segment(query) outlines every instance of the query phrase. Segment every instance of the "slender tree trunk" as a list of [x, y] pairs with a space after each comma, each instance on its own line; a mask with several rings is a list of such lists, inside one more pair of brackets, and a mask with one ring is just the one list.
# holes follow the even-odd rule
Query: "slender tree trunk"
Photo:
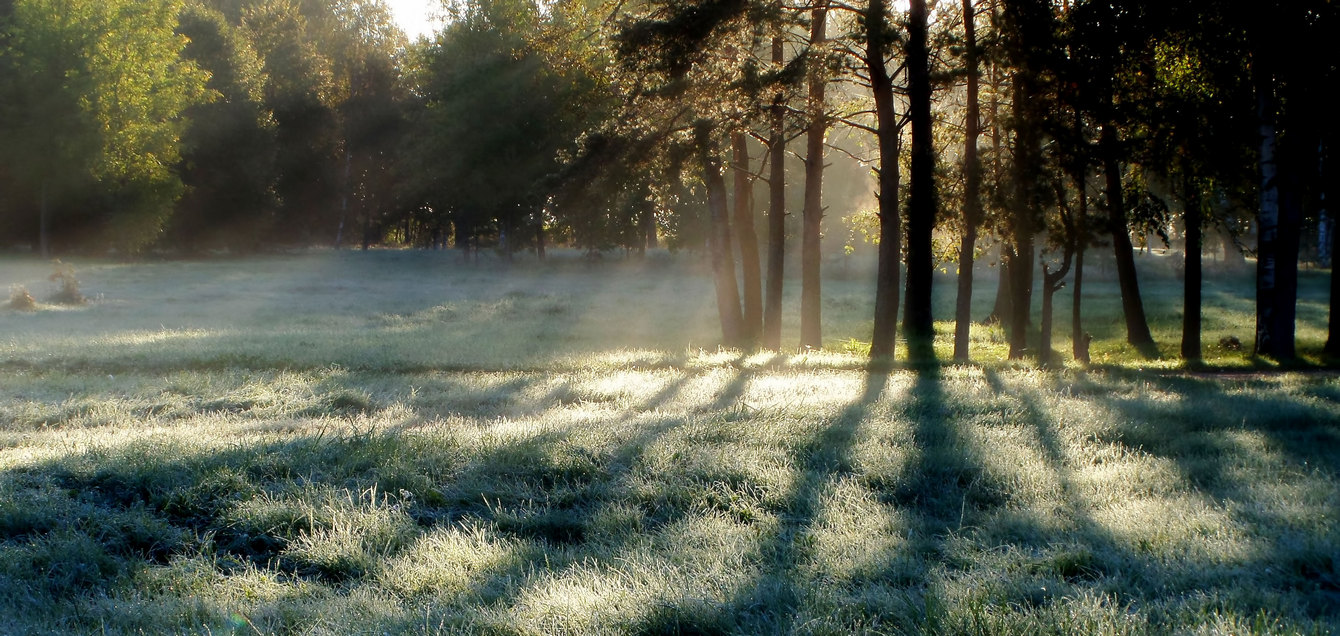
[[998, 323], [1007, 330], [1012, 314], [1012, 307], [1010, 287], [1010, 276], [1007, 256], [1007, 246], [1003, 242], [999, 248], [999, 265], [997, 269], [997, 283], [992, 312], [982, 322], [991, 323]]
[[[769, 163], [770, 170], [769, 183], [768, 237], [766, 294], [763, 321], [762, 347], [777, 350], [781, 348], [781, 329], [783, 282], [785, 251], [785, 118], [786, 106], [784, 93], [780, 91], [774, 97], [770, 112]], [[772, 42], [772, 63], [779, 68], [784, 64], [783, 38], [776, 36]]]
[[1143, 306], [1129, 233], [1122, 189], [1117, 133], [1111, 122], [1105, 122], [1100, 133], [1100, 150], [1103, 160], [1109, 211], [1109, 231], [1112, 236], [1128, 342], [1146, 356], [1156, 355], [1157, 348], [1149, 329]]
[[352, 186], [351, 175], [352, 153], [346, 151], [344, 171], [344, 185], [341, 197], [341, 207], [340, 216], [335, 239], [334, 249], [337, 250], [341, 249], [345, 226], [348, 213], [349, 202]]
[[1074, 242], [1075, 257], [1072, 297], [1072, 353], [1076, 361], [1088, 364], [1089, 360], [1089, 335], [1082, 329], [1082, 290], [1084, 257], [1087, 245], [1087, 225], [1088, 206], [1085, 175], [1081, 174], [1077, 182], [1078, 190], [1078, 213], [1075, 221], [1076, 235]]
[[1013, 90], [1013, 98], [1016, 123], [1013, 176], [1010, 242], [1003, 249], [1004, 261], [1009, 270], [1011, 307], [1009, 330], [1009, 358], [1018, 359], [1027, 355], [1027, 333], [1031, 320], [1034, 244], [1036, 230], [1035, 215], [1039, 201], [1036, 182], [1042, 170], [1040, 140], [1037, 120], [1032, 102], [1035, 93], [1034, 80], [1024, 72], [1016, 74]]
[[1202, 259], [1203, 240], [1202, 235], [1203, 224], [1202, 201], [1199, 185], [1192, 176], [1188, 175], [1184, 179], [1185, 254], [1183, 328], [1181, 347], [1182, 358], [1189, 363], [1199, 363], [1202, 358], [1201, 336], [1202, 332]]
[[1043, 287], [1042, 310], [1039, 344], [1039, 363], [1044, 366], [1050, 366], [1055, 361], [1051, 345], [1052, 338], [1054, 295], [1064, 287], [1064, 279], [1070, 268], [1074, 251], [1075, 237], [1067, 237], [1062, 266], [1055, 272], [1051, 272], [1046, 264], [1043, 265]]
[[909, 109], [912, 137], [909, 192], [906, 299], [904, 306], [904, 329], [908, 342], [909, 359], [916, 364], [935, 360], [932, 297], [934, 265], [932, 238], [936, 213], [934, 170], [935, 166], [931, 99], [930, 66], [928, 43], [928, 11], [926, 0], [910, 0], [907, 49]]
[[1274, 119], [1275, 115], [1273, 88], [1266, 73], [1258, 69], [1257, 91], [1259, 132], [1259, 166], [1261, 182], [1258, 217], [1257, 307], [1255, 349], [1256, 354], [1271, 356], [1278, 352], [1274, 330], [1275, 320], [1273, 313], [1276, 305], [1277, 249], [1280, 203], [1277, 156], [1277, 139]]
[[875, 105], [880, 164], [877, 171], [880, 236], [874, 326], [870, 353], [872, 360], [892, 360], [895, 354], [896, 326], [899, 304], [901, 225], [898, 212], [899, 170], [898, 162], [899, 126], [895, 119], [893, 85], [885, 62], [889, 44], [885, 0], [870, 0], [866, 20], [866, 63], [869, 73]]
[[50, 259], [51, 255], [49, 233], [49, 186], [47, 180], [43, 180], [40, 187], [39, 216], [39, 251], [43, 259]]
[[974, 277], [974, 259], [975, 245], [981, 214], [980, 185], [980, 168], [977, 155], [977, 143], [980, 133], [978, 57], [975, 33], [975, 8], [972, 0], [963, 0], [967, 77], [967, 105], [965, 121], [965, 142], [963, 167], [964, 179], [964, 230], [959, 247], [959, 267], [955, 322], [954, 360], [966, 363], [970, 358], [969, 346], [970, 342], [971, 308]]
[[[808, 105], [810, 121], [807, 137], [803, 218], [802, 252], [801, 336], [800, 347], [822, 348], [821, 309], [821, 248], [820, 239], [823, 213], [822, 202], [822, 182], [824, 167], [824, 139], [828, 123], [825, 111], [825, 95], [828, 78], [819, 60], [811, 61]], [[810, 47], [815, 50], [822, 50], [826, 39], [827, 0], [818, 0], [813, 10]]]
[[749, 169], [749, 154], [744, 131], [734, 131], [731, 136], [733, 155], [734, 214], [735, 233], [739, 245], [742, 268], [743, 318], [741, 338], [743, 344], [750, 345], [756, 344], [762, 328], [762, 286], [757, 233], [755, 227], [752, 200], [752, 186]]
[[1331, 356], [1340, 356], [1340, 276], [1336, 276], [1336, 271], [1340, 266], [1340, 210], [1336, 209], [1335, 203], [1340, 197], [1340, 192], [1335, 187], [1337, 171], [1335, 166], [1337, 158], [1333, 156], [1333, 137], [1327, 140], [1323, 168], [1323, 199], [1327, 213], [1332, 219], [1330, 234], [1331, 246], [1330, 300], [1329, 304], [1328, 335], [1324, 351]]
[[742, 317], [733, 255], [731, 247], [731, 234], [728, 214], [726, 187], [720, 164], [717, 148], [706, 125], [701, 125], [697, 131], [699, 152], [708, 193], [708, 204], [711, 223], [708, 242], [715, 283], [717, 302], [724, 343], [729, 346], [739, 346], [742, 333]]
[[538, 260], [542, 261], [546, 260], [546, 234], [544, 224], [543, 215], [537, 215], [537, 220], [535, 224], [536, 256]]
[[644, 195], [639, 222], [642, 238], [643, 250], [658, 248], [657, 230], [655, 214], [655, 203], [652, 199], [649, 185], [644, 187]]

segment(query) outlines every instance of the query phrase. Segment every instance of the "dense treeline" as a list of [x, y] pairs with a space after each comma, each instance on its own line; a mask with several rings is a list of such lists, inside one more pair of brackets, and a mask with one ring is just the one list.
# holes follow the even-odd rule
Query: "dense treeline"
[[[1087, 360], [1081, 294], [1086, 257], [1109, 249], [1119, 279], [1129, 344], [1150, 356], [1158, 353], [1144, 311], [1132, 242], [1175, 235], [1185, 256], [1184, 359], [1200, 359], [1201, 256], [1209, 240], [1245, 248], [1257, 257], [1257, 352], [1281, 360], [1293, 358], [1298, 265], [1305, 251], [1328, 263], [1337, 239], [1324, 205], [1333, 182], [1334, 130], [1318, 94], [1335, 74], [1336, 57], [1325, 44], [1338, 12], [1329, 0], [1277, 1], [1247, 9], [1213, 3], [1064, 0], [865, 1], [651, 0], [639, 2], [468, 0], [446, 3], [447, 25], [432, 38], [408, 43], [379, 0], [0, 0], [0, 234], [42, 253], [243, 250], [299, 245], [495, 248], [504, 256], [557, 243], [588, 249], [704, 248], [711, 260], [725, 342], [779, 347], [785, 259], [800, 253], [800, 346], [823, 346], [819, 271], [838, 215], [879, 243], [872, 358], [889, 359], [901, 332], [914, 362], [935, 358], [931, 293], [937, 264], [959, 262], [953, 356], [967, 360], [972, 294], [991, 290], [972, 281], [974, 260], [987, 248], [1000, 251], [995, 318], [1008, 325], [1010, 356], [1050, 360], [1054, 294], [1071, 285], [1074, 357]], [[871, 167], [866, 209], [829, 210], [824, 169], [843, 156]], [[1340, 353], [1335, 310], [1327, 352]]]

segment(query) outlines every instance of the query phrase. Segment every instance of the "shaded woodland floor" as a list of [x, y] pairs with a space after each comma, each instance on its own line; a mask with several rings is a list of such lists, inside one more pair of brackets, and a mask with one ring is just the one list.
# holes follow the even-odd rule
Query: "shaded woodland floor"
[[[988, 359], [1001, 346], [992, 329], [978, 330], [984, 364], [869, 375], [857, 350], [869, 321], [863, 279], [825, 281], [830, 351], [751, 353], [716, 349], [708, 275], [669, 258], [641, 265], [471, 268], [441, 254], [378, 253], [87, 267], [80, 272], [90, 305], [0, 316], [0, 504], [0, 633], [1019, 633], [1332, 633], [1340, 622], [1340, 382], [1331, 373], [1184, 374], [1170, 361], [1132, 361], [1108, 336], [1099, 342], [1114, 360], [1097, 368], [1048, 371]], [[40, 297], [42, 266], [8, 260], [0, 265]], [[1214, 307], [1230, 330], [1243, 319], [1240, 298]], [[1222, 365], [1254, 368], [1241, 352], [1224, 352]]]

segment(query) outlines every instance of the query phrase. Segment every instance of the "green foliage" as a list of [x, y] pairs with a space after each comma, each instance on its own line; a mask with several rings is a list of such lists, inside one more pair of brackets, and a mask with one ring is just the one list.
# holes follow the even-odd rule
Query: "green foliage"
[[248, 41], [218, 12], [194, 3], [183, 10], [178, 31], [190, 40], [182, 54], [210, 73], [208, 87], [217, 97], [208, 103], [196, 105], [187, 112], [191, 123], [184, 134], [182, 172], [187, 191], [177, 206], [165, 243], [191, 250], [225, 247], [235, 250], [246, 249], [258, 243], [270, 232], [277, 203], [276, 184], [277, 125], [263, 98], [266, 79], [261, 59]]
[[547, 31], [546, 17], [539, 6], [526, 0], [484, 0], [457, 5], [453, 21], [436, 40], [415, 52], [415, 74], [425, 103], [417, 126], [425, 132], [412, 147], [417, 159], [415, 177], [431, 208], [454, 224], [458, 242], [468, 242], [493, 228], [515, 249], [522, 234], [529, 237], [545, 217], [543, 211], [556, 185], [548, 178], [557, 170], [560, 151], [569, 150], [591, 114], [584, 109], [593, 84], [581, 69], [556, 65], [533, 44]]
[[183, 187], [175, 172], [186, 109], [207, 99], [204, 71], [179, 57], [187, 42], [173, 31], [182, 5], [179, 0], [130, 1], [18, 0], [0, 28], [5, 33], [0, 60], [12, 85], [5, 87], [3, 130], [9, 141], [1, 161], [20, 178], [22, 197], [35, 204], [40, 189], [49, 188], [61, 226], [93, 226], [99, 230], [97, 238], [61, 236], [66, 243], [134, 251], [155, 240]]

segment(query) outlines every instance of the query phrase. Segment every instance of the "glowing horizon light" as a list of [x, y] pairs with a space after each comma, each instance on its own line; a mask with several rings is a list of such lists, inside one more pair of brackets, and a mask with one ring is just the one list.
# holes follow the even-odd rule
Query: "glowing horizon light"
[[443, 24], [439, 16], [442, 11], [442, 3], [438, 0], [385, 0], [397, 24], [412, 43], [421, 37], [430, 37]]

